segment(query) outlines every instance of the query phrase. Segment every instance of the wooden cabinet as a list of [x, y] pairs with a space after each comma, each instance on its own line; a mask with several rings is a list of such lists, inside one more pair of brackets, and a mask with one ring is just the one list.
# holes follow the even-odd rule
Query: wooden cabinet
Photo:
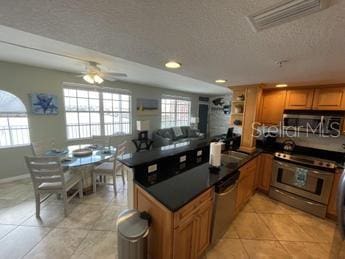
[[286, 95], [285, 105], [285, 109], [301, 110], [310, 109], [312, 108], [313, 99], [314, 93], [314, 89], [290, 89], [292, 90], [287, 90]]
[[313, 100], [313, 109], [320, 110], [344, 110], [345, 108], [345, 88], [343, 87], [325, 87], [321, 88], [315, 89], [314, 99]]
[[174, 230], [174, 258], [179, 258], [184, 259], [195, 258], [196, 256], [195, 252], [196, 234], [196, 221], [192, 218], [188, 218], [190, 219], [179, 226]]
[[212, 209], [213, 207], [211, 192], [207, 191], [193, 201], [182, 208], [174, 215], [175, 219], [174, 240], [174, 248], [173, 259], [182, 259], [197, 258], [202, 255], [209, 245], [211, 232]]
[[150, 214], [152, 219], [151, 223], [150, 232], [148, 238], [148, 250], [149, 258], [158, 258], [191, 259], [200, 257], [205, 251], [209, 245], [211, 233], [211, 224], [213, 204], [213, 189], [209, 189], [180, 209], [174, 213], [169, 210], [149, 194], [136, 185], [134, 192], [134, 207], [140, 211], [146, 211]]
[[242, 167], [240, 169], [240, 175], [238, 185], [236, 203], [236, 211], [238, 212], [246, 203], [249, 200], [253, 193], [255, 188], [255, 182], [257, 167], [257, 160], [256, 158], [251, 161]]
[[270, 187], [272, 175], [273, 157], [273, 155], [264, 153], [260, 155], [259, 161], [258, 178], [257, 176], [258, 182], [258, 188], [263, 191], [268, 192]]
[[275, 125], [279, 124], [282, 120], [283, 113], [285, 104], [286, 90], [264, 90], [262, 94], [260, 109], [259, 122], [260, 122], [267, 125]]
[[336, 206], [337, 206], [337, 202], [338, 186], [340, 178], [342, 172], [343, 171], [339, 170], [335, 173], [334, 178], [331, 192], [327, 209], [327, 212], [328, 216], [335, 219], [337, 215]]

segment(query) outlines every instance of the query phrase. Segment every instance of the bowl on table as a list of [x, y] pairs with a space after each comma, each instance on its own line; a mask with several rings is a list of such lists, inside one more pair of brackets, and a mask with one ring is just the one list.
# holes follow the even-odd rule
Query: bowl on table
[[79, 149], [75, 150], [72, 152], [73, 156], [78, 157], [84, 157], [92, 155], [93, 151], [92, 149], [88, 148], [81, 148], [83, 149]]

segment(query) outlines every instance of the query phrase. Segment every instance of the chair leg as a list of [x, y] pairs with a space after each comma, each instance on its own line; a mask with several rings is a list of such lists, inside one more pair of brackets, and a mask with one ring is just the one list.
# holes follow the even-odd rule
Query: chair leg
[[116, 197], [117, 193], [116, 180], [116, 173], [113, 173], [113, 184], [114, 194]]
[[68, 214], [68, 210], [67, 206], [68, 206], [67, 196], [67, 192], [65, 190], [63, 194], [64, 209], [64, 215], [67, 216]]
[[35, 192], [35, 196], [36, 208], [36, 217], [39, 218], [40, 216], [40, 194], [37, 190], [37, 192]]
[[123, 184], [124, 186], [125, 184], [125, 180], [124, 173], [124, 169], [122, 165], [121, 169], [121, 173]]
[[83, 185], [81, 180], [80, 179], [79, 186], [79, 198], [82, 199], [83, 197]]
[[93, 173], [93, 178], [92, 176], [93, 180], [92, 178], [93, 182], [93, 193], [97, 192], [96, 191], [96, 179], [97, 181], [96, 177], [97, 179], [97, 174]]

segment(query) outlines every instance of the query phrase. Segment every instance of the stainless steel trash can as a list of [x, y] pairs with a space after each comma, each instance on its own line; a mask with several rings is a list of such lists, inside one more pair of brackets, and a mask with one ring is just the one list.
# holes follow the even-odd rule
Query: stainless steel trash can
[[119, 214], [117, 221], [117, 232], [118, 254], [118, 259], [147, 259], [147, 237], [149, 233], [150, 217], [148, 213], [144, 212], [141, 213], [136, 210], [132, 209], [128, 209]]

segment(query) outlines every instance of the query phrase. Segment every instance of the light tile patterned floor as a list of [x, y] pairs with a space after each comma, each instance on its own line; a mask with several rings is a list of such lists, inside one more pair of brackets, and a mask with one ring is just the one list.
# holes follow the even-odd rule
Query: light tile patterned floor
[[[115, 198], [111, 186], [99, 188], [96, 194], [85, 196], [83, 200], [75, 199], [72, 204], [72, 210], [68, 217], [64, 218], [62, 203], [53, 196], [42, 205], [40, 221], [34, 216], [35, 208], [31, 180], [22, 180], [10, 183], [0, 184], [0, 258], [74, 258], [116, 258], [116, 218], [119, 212], [126, 208], [127, 196], [120, 180], [118, 184], [119, 194]], [[323, 259], [330, 258], [329, 253], [335, 226], [332, 221], [317, 218], [272, 200], [263, 194], [255, 194], [234, 221], [222, 240], [205, 255], [206, 259], [249, 258], [318, 258]]]
[[120, 178], [118, 181], [118, 194], [115, 198], [113, 191], [112, 186], [106, 186], [97, 188], [97, 193], [85, 196], [83, 200], [74, 199], [71, 205], [71, 211], [68, 217], [64, 217], [62, 201], [53, 196], [41, 205], [41, 220], [37, 219], [35, 215], [35, 205], [31, 180], [22, 180], [10, 183], [0, 184], [0, 258], [5, 258], [9, 259], [16, 258], [61, 258], [65, 259], [70, 258], [116, 258], [116, 219], [118, 214], [126, 208], [127, 200], [126, 194], [127, 190], [123, 186]]
[[224, 259], [233, 258], [295, 258], [301, 259], [312, 258], [326, 259], [331, 258], [330, 253], [332, 240], [335, 229], [335, 222], [328, 220], [324, 220], [290, 207], [286, 205], [273, 200], [262, 194], [257, 193], [253, 196], [245, 207], [238, 215], [221, 241], [206, 254], [206, 259], [213, 259], [220, 258]]

